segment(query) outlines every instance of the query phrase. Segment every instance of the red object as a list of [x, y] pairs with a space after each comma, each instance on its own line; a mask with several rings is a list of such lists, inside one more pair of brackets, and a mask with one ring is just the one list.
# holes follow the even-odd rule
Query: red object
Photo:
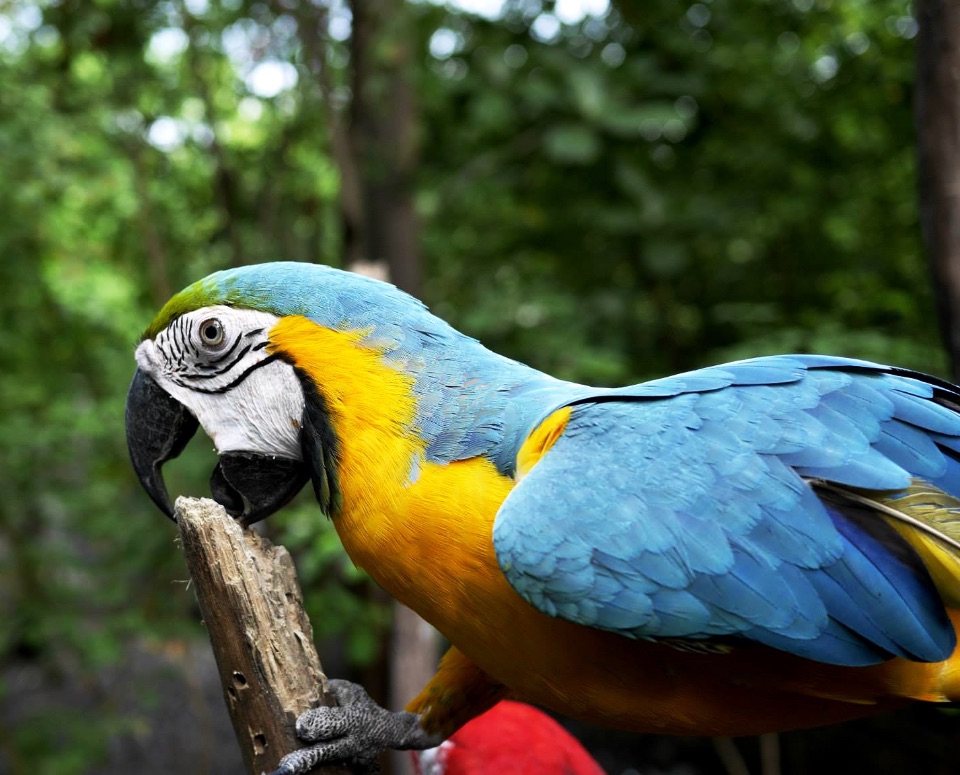
[[548, 715], [528, 705], [505, 700], [466, 724], [439, 747], [413, 754], [418, 775], [604, 775], [603, 771], [576, 739]]

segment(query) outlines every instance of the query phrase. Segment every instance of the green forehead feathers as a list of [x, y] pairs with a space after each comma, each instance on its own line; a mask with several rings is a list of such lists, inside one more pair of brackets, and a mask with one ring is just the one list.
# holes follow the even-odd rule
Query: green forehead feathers
[[194, 283], [176, 294], [166, 303], [142, 335], [141, 339], [153, 339], [174, 320], [183, 315], [208, 306], [221, 305], [238, 308], [260, 309], [269, 310], [262, 293], [255, 289], [246, 288], [236, 282], [235, 272], [229, 270], [215, 273]]
[[229, 303], [225, 297], [222, 286], [213, 282], [207, 277], [189, 286], [176, 294], [167, 302], [142, 334], [141, 340], [153, 339], [174, 320], [182, 315], [206, 306]]

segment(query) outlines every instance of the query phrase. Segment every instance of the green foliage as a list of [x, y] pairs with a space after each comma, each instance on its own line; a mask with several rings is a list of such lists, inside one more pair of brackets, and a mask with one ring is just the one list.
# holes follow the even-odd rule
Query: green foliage
[[893, 360], [937, 373], [946, 367], [935, 333], [917, 222], [911, 111], [913, 23], [906, 2], [856, 3], [713, 1], [681, 8], [671, 3], [646, 3], [623, 21], [617, 12], [564, 27], [558, 39], [545, 44], [530, 39], [523, 3], [499, 25], [450, 13], [439, 22], [457, 33], [460, 46], [424, 86], [426, 148], [423, 177], [428, 196], [429, 297], [441, 313], [503, 350], [561, 375], [589, 381], [622, 382], [782, 346]]
[[[905, 0], [725, 0], [681, 5], [665, 0], [616, 5], [601, 16], [550, 26], [551, 7], [516, 0], [493, 22], [432, 3], [410, 3], [422, 148], [416, 198], [426, 257], [426, 297], [438, 313], [495, 348], [566, 378], [611, 385], [744, 355], [793, 350], [829, 351], [943, 372], [918, 237], [911, 110], [913, 23]], [[238, 263], [282, 259], [339, 262], [339, 171], [331, 150], [331, 118], [345, 119], [351, 91], [346, 50], [340, 6], [248, 2], [14, 2], [0, 9], [0, 327], [0, 472], [0, 661], [38, 663], [51, 675], [83, 675], [98, 695], [101, 671], [118, 662], [132, 639], [168, 640], [198, 631], [172, 531], [142, 495], [126, 463], [122, 414], [136, 338], [170, 294], [211, 271]], [[332, 529], [307, 498], [271, 526], [296, 554], [318, 637], [345, 636], [355, 662], [372, 660], [382, 646], [387, 613], [383, 602], [343, 556]], [[24, 714], [0, 738], [0, 770], [64, 773], [96, 772], [109, 736], [125, 729], [123, 715], [104, 700], [94, 714]], [[213, 458], [200, 442], [171, 468], [171, 491], [203, 494]], [[256, 85], [265, 65], [289, 80], [278, 90]], [[438, 33], [453, 45], [428, 53]]]

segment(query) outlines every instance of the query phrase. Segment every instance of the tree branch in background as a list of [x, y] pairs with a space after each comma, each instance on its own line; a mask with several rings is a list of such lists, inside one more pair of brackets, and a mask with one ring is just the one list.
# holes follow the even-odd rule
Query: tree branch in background
[[[327, 692], [327, 684], [312, 639], [312, 627], [302, 605], [302, 595], [290, 554], [250, 530], [243, 530], [219, 505], [210, 500], [178, 498], [176, 508], [182, 546], [204, 622], [212, 644], [225, 699], [248, 772], [253, 775], [274, 770], [284, 754], [302, 746], [294, 734], [296, 716], [308, 708], [335, 702]], [[341, 767], [320, 767], [314, 771], [347, 775], [351, 770]]]
[[202, 58], [203, 48], [195, 41], [197, 22], [182, 0], [178, 6], [183, 22], [183, 29], [190, 41], [187, 51], [190, 66], [187, 72], [191, 75], [195, 92], [204, 106], [205, 118], [211, 129], [210, 152], [215, 161], [214, 190], [223, 221], [223, 229], [233, 252], [231, 265], [245, 264], [246, 253], [238, 224], [241, 222], [240, 197], [236, 180], [221, 142], [216, 133], [217, 113], [212, 91], [213, 87], [208, 81], [208, 69]]
[[354, 236], [360, 242], [359, 257], [368, 261], [386, 262], [392, 282], [409, 293], [420, 296], [421, 267], [418, 225], [413, 200], [413, 184], [419, 160], [417, 107], [410, 74], [413, 63], [412, 40], [408, 14], [403, 13], [403, 3], [398, 0], [352, 2], [352, 35], [350, 41], [353, 95], [349, 136], [354, 166], [357, 170], [363, 214], [363, 232]]
[[960, 6], [950, 0], [920, 0], [916, 7], [918, 24], [915, 111], [918, 157], [920, 215], [937, 304], [940, 329], [950, 357], [953, 378], [960, 381]]
[[155, 306], [161, 306], [173, 293], [170, 280], [168, 263], [162, 237], [154, 209], [149, 185], [150, 175], [146, 158], [146, 150], [142, 143], [127, 143], [129, 157], [135, 169], [134, 183], [138, 202], [138, 217], [144, 248], [147, 258], [147, 274], [152, 301]]
[[339, 198], [343, 245], [342, 257], [344, 267], [363, 260], [362, 246], [356, 236], [364, 232], [364, 217], [357, 161], [353, 155], [344, 108], [338, 102], [332, 68], [329, 64], [332, 44], [328, 29], [328, 12], [321, 4], [301, 3], [291, 12], [297, 20], [302, 44], [304, 63], [313, 77], [313, 83], [302, 85], [303, 89], [318, 88], [328, 130], [329, 152], [336, 164], [340, 177]]

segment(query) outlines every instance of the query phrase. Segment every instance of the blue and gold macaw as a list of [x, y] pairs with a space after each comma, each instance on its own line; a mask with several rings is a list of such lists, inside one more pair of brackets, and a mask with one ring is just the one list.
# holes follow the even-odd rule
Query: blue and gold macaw
[[132, 463], [157, 506], [173, 516], [160, 466], [181, 451], [200, 423], [220, 454], [210, 489], [231, 514], [249, 524], [278, 510], [309, 481], [350, 557], [390, 593], [432, 623], [453, 643], [432, 680], [403, 712], [379, 709], [354, 685], [336, 682], [341, 707], [312, 710], [300, 718], [299, 733], [311, 746], [286, 758], [280, 772], [301, 773], [320, 760], [366, 756], [377, 748], [431, 746], [506, 695], [595, 723], [665, 734], [741, 735], [830, 723], [918, 701], [942, 702], [960, 699], [956, 628], [960, 606], [960, 388], [919, 373], [840, 357], [787, 355], [735, 362], [619, 389], [599, 389], [560, 381], [494, 353], [431, 314], [421, 303], [387, 284], [338, 270], [299, 263], [275, 263], [214, 273], [173, 297], [149, 326], [136, 352], [138, 367], [127, 401], [127, 431]]

